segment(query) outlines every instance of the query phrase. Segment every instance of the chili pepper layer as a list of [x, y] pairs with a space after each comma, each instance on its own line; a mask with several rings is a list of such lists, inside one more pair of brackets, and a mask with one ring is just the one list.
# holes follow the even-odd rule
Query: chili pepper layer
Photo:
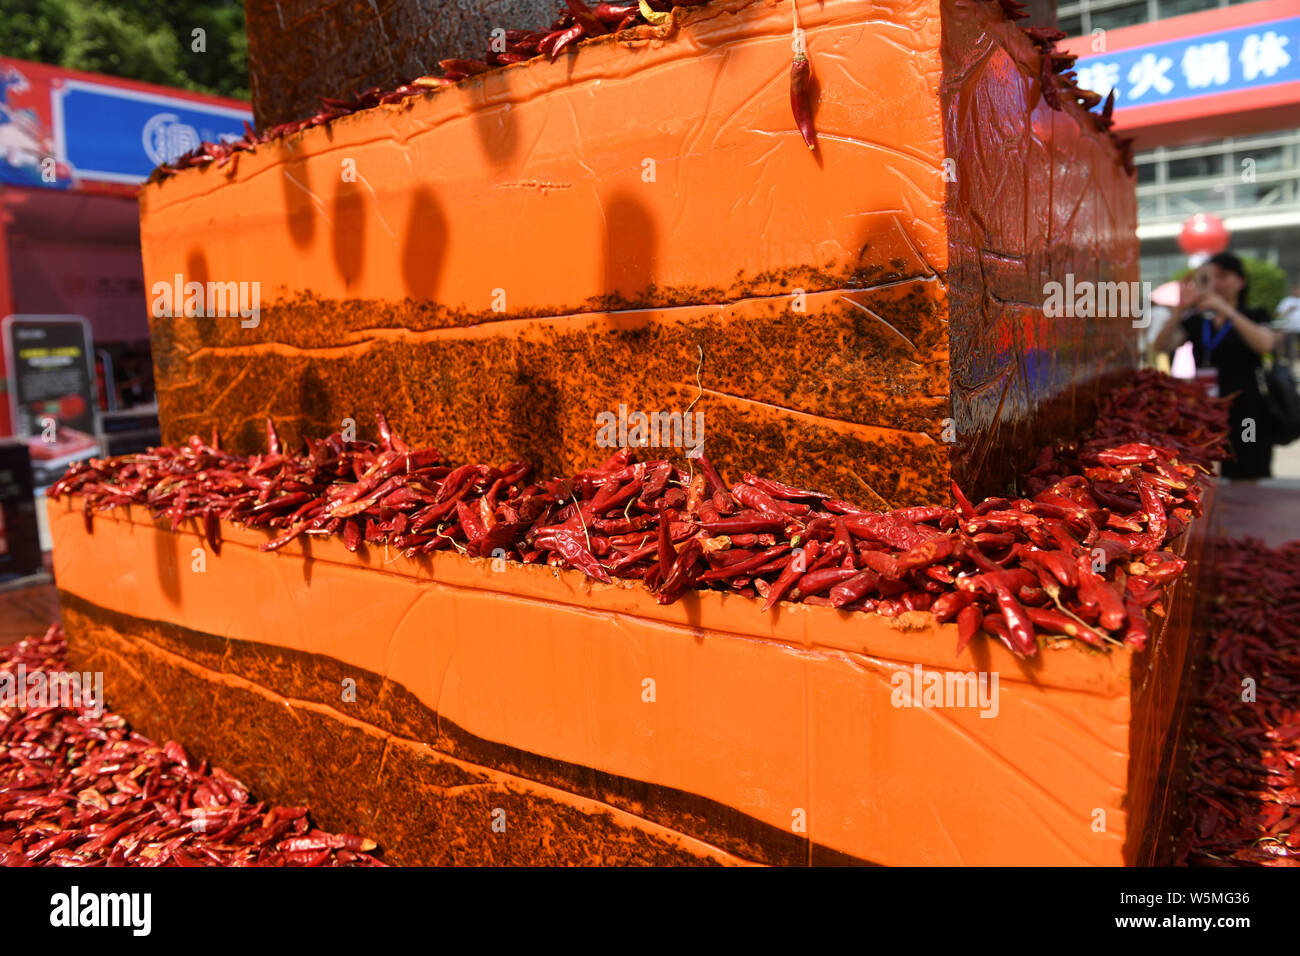
[[[0, 707], [0, 866], [383, 866], [371, 853], [376, 843], [355, 835], [328, 833], [311, 827], [307, 807], [268, 807], [254, 802], [241, 782], [220, 768], [194, 764], [178, 742], [160, 744], [132, 731], [120, 716], [85, 705], [62, 707], [43, 697], [30, 707], [33, 676], [41, 674], [47, 687], [55, 686], [51, 675], [67, 671], [66, 642], [57, 624], [41, 638], [30, 638], [0, 650], [0, 672], [16, 685], [13, 698]], [[28, 686], [16, 686], [23, 673]]]
[[1216, 550], [1216, 596], [1208, 611], [1208, 656], [1199, 699], [1194, 703], [1193, 747], [1189, 760], [1187, 827], [1176, 842], [1175, 864], [1222, 866], [1241, 865], [1300, 866], [1300, 626], [1300, 541], [1275, 549], [1250, 539], [1218, 543]]
[[1225, 456], [1226, 405], [1186, 383], [1148, 371], [1110, 397], [1092, 434], [1081, 442], [1044, 450], [1022, 483], [1029, 497], [971, 502], [953, 485], [955, 504], [877, 512], [749, 473], [729, 484], [704, 456], [680, 466], [667, 460], [636, 462], [628, 448], [571, 477], [535, 480], [527, 463], [451, 465], [433, 448], [409, 449], [378, 414], [381, 442], [348, 441], [339, 433], [308, 442], [307, 454], [285, 454], [269, 419], [267, 454], [238, 457], [194, 436], [182, 447], [75, 463], [46, 494], [79, 496], [88, 532], [95, 512], [136, 503], [169, 520], [174, 531], [187, 519], [199, 520], [212, 550], [220, 554], [222, 520], [278, 532], [261, 550], [274, 551], [301, 535], [341, 535], [349, 550], [376, 543], [410, 556], [453, 549], [468, 556], [572, 568], [605, 583], [617, 578], [640, 580], [665, 604], [691, 589], [715, 589], [763, 599], [764, 611], [783, 599], [887, 616], [929, 611], [942, 622], [962, 617], [962, 646], [982, 629], [1023, 657], [1035, 655], [1042, 639], [1070, 639], [1101, 650], [1122, 643], [1140, 651], [1148, 639], [1148, 614], [1163, 615], [1162, 588], [1180, 574], [1186, 562], [1166, 548], [1201, 510], [1201, 481], [1210, 462]]

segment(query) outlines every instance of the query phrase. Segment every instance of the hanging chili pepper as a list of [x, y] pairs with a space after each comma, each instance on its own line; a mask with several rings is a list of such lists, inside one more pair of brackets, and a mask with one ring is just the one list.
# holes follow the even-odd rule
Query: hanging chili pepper
[[790, 77], [790, 96], [791, 110], [797, 126], [808, 148], [812, 150], [816, 148], [815, 132], [813, 124], [810, 98], [811, 94], [811, 66], [806, 53], [806, 36], [799, 26], [797, 6], [797, 0], [791, 0], [793, 24], [792, 46], [794, 51]]
[[793, 117], [806, 145], [811, 150], [817, 148], [810, 101], [811, 67], [808, 58], [804, 52], [797, 52], [794, 56], [791, 68], [790, 85], [790, 100]]

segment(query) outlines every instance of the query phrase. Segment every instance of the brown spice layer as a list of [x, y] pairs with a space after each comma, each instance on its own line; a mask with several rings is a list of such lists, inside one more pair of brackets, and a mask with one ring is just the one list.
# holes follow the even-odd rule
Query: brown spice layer
[[434, 312], [409, 303], [333, 303], [307, 299], [267, 307], [257, 329], [242, 329], [237, 319], [154, 319], [160, 407], [166, 443], [219, 428], [223, 447], [252, 454], [263, 446], [265, 415], [274, 416], [290, 449], [305, 436], [337, 431], [351, 417], [366, 438], [376, 403], [384, 407], [392, 424], [414, 445], [436, 445], [451, 459], [531, 460], [545, 473], [568, 473], [594, 465], [611, 452], [596, 443], [598, 412], [702, 411], [706, 453], [730, 477], [752, 469], [877, 506], [899, 506], [943, 499], [949, 480], [943, 422], [948, 415], [943, 287], [935, 280], [917, 279], [867, 291], [850, 289], [806, 295], [806, 312], [794, 312], [792, 297], [750, 299], [730, 306], [499, 322], [487, 327], [448, 330]]
[[[78, 668], [104, 671], [105, 696], [142, 731], [196, 740], [195, 756], [219, 761], [270, 799], [289, 798], [308, 803], [323, 828], [352, 828], [381, 842], [386, 861], [403, 865], [669, 865], [756, 862], [783, 865], [839, 865], [864, 863], [697, 795], [581, 767], [475, 737], [430, 710], [400, 685], [326, 657], [212, 636], [174, 625], [137, 619], [61, 593], [71, 659]], [[356, 702], [340, 703], [343, 677], [357, 680]], [[505, 810], [505, 832], [493, 832], [494, 810]]]

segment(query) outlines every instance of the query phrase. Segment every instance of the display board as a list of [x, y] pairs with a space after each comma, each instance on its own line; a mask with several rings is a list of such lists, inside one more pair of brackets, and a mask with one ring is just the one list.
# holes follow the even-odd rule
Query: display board
[[0, 322], [0, 333], [4, 339], [10, 413], [16, 434], [29, 442], [37, 485], [47, 484], [72, 462], [98, 453], [97, 405], [93, 350], [89, 323], [81, 316], [11, 315]]

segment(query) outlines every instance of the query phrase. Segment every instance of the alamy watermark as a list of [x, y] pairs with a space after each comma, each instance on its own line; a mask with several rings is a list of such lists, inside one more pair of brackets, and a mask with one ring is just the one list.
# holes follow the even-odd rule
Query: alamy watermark
[[597, 446], [603, 448], [675, 447], [685, 449], [688, 457], [697, 457], [702, 454], [704, 438], [704, 412], [657, 411], [648, 413], [641, 411], [629, 412], [627, 404], [620, 404], [617, 411], [600, 411], [595, 417]]
[[185, 281], [182, 274], [177, 273], [171, 282], [161, 280], [153, 284], [151, 291], [153, 295], [152, 314], [155, 318], [194, 317], [214, 318], [240, 316], [242, 328], [256, 328], [260, 323], [260, 282], [211, 282]]
[[926, 670], [918, 663], [907, 669], [900, 669], [891, 675], [891, 703], [893, 707], [948, 708], [966, 707], [979, 709], [981, 718], [996, 718], [1000, 708], [998, 692], [999, 676], [997, 672], [965, 672], [942, 670]]
[[1076, 280], [1072, 273], [1067, 273], [1064, 283], [1055, 281], [1046, 283], [1043, 288], [1045, 315], [1050, 318], [1122, 318], [1131, 320], [1133, 328], [1147, 328], [1151, 323], [1152, 291], [1151, 282], [1100, 282], [1089, 280]]
[[79, 885], [72, 885], [68, 892], [54, 893], [50, 899], [51, 909], [49, 919], [50, 925], [57, 928], [108, 927], [130, 928], [136, 937], [150, 936], [152, 899], [150, 892], [81, 892]]
[[29, 673], [25, 664], [19, 664], [15, 671], [0, 672], [0, 708], [24, 708], [32, 709], [52, 707], [84, 708], [95, 717], [102, 717], [104, 705], [103, 672], [70, 672], [37, 670]]

